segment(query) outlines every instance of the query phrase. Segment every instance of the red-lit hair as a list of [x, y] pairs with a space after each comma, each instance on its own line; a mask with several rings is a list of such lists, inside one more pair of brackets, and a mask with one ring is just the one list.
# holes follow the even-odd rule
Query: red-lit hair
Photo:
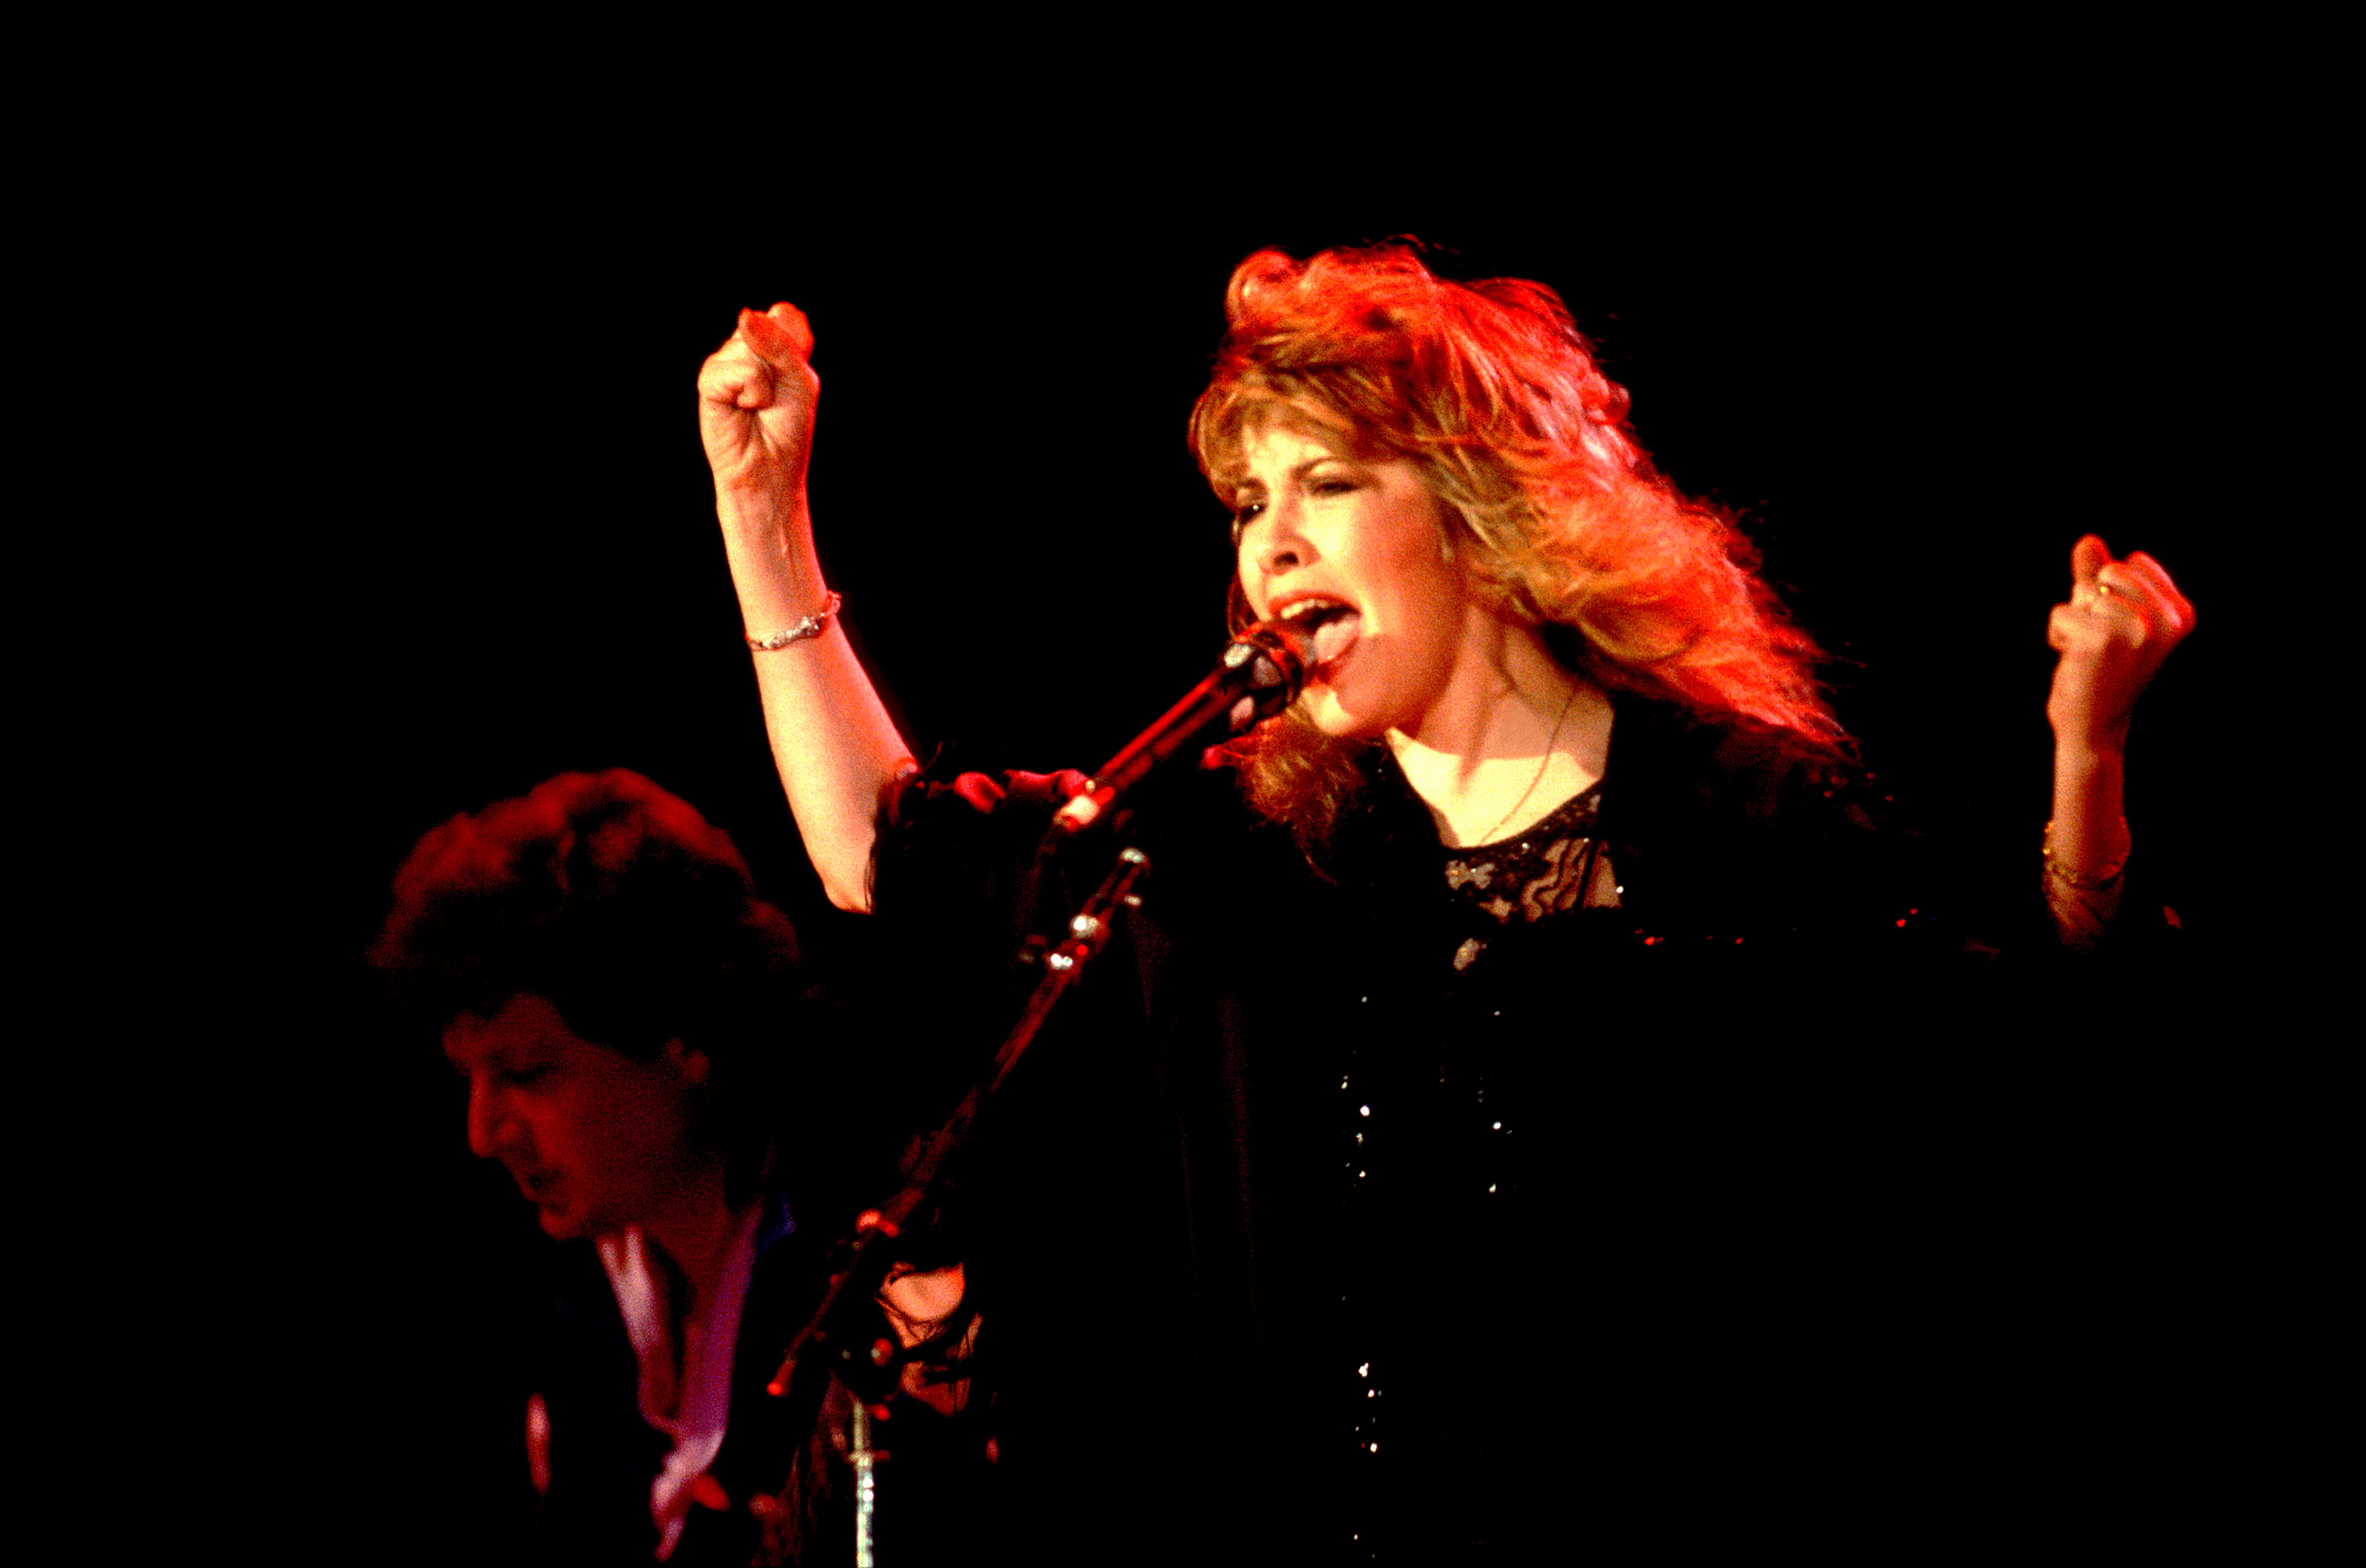
[[[1757, 576], [1757, 553], [1723, 509], [1684, 496], [1657, 472], [1627, 427], [1628, 394], [1603, 374], [1559, 295], [1543, 284], [1511, 277], [1462, 284], [1436, 277], [1409, 244], [1324, 252], [1302, 263], [1269, 249], [1235, 268], [1227, 293], [1228, 333], [1189, 424], [1193, 450], [1217, 495], [1231, 506], [1253, 432], [1275, 420], [1314, 429], [1358, 452], [1411, 459], [1448, 515], [1447, 548], [1504, 615], [1544, 629], [1558, 656], [1599, 684], [1671, 699], [1702, 715], [1750, 716], [1834, 750], [1847, 743], [1812, 674], [1819, 651]], [[1331, 742], [1294, 714], [1264, 727], [1237, 750], [1251, 797], [1267, 814], [1299, 824], [1336, 815], [1359, 744]], [[1230, 610], [1237, 630], [1249, 615], [1236, 581]]]

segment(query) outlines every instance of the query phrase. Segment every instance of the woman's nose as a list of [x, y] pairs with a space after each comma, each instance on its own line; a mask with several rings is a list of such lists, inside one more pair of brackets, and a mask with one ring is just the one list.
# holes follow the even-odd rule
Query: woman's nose
[[1307, 554], [1305, 542], [1298, 530], [1294, 506], [1285, 502], [1275, 504], [1254, 523], [1245, 541], [1253, 563], [1268, 579], [1306, 564]]

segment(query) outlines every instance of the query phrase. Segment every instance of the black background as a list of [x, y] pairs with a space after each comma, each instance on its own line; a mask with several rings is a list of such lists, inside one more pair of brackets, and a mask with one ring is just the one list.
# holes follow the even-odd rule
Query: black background
[[327, 1517], [422, 1542], [509, 1540], [477, 1514], [488, 1480], [518, 1468], [514, 1349], [535, 1232], [504, 1178], [466, 1156], [459, 1095], [432, 1042], [396, 1028], [362, 962], [395, 864], [426, 828], [567, 769], [637, 768], [727, 828], [825, 962], [843, 919], [822, 903], [773, 777], [695, 430], [693, 377], [743, 307], [792, 299], [813, 320], [823, 392], [812, 489], [825, 565], [856, 639], [916, 749], [978, 767], [1091, 765], [1194, 681], [1221, 643], [1226, 523], [1185, 450], [1184, 420], [1221, 333], [1224, 280], [1245, 254], [1419, 235], [1448, 276], [1526, 275], [1558, 288], [1633, 401], [1637, 434], [1680, 486], [1736, 508], [1800, 622], [1831, 651], [1836, 705], [1911, 818], [2028, 879], [2048, 802], [2045, 624], [2080, 532], [2158, 555], [2201, 609], [2201, 627], [2146, 696], [2135, 732], [2129, 810], [2141, 852], [2178, 862], [2181, 918], [2203, 938], [2239, 928], [2240, 889], [2208, 833], [2225, 761], [2262, 720], [2237, 698], [2246, 574], [2261, 571], [2245, 427], [2260, 420], [2270, 289], [2242, 238], [2264, 202], [2233, 156], [2172, 125], [2137, 140], [2081, 122], [1995, 136], [1903, 121], [1884, 133], [1734, 135], [1714, 154], [1577, 161], [1508, 181], [1458, 165], [1335, 181], [1327, 158], [1104, 161], [1024, 145], [682, 187], [641, 167], [559, 192], [523, 156], [468, 174], [374, 159], [333, 197], [333, 221], [259, 260], [220, 330], [273, 347], [236, 469], [277, 522], [254, 556], [303, 566], [260, 599], [251, 807], [305, 823], [303, 853], [256, 860], [231, 842], [216, 869], [270, 906], [254, 939], [293, 1007], [266, 1003], [245, 1097], [266, 1108], [226, 1151], [205, 1267], [272, 1303], [263, 1336], [208, 1375], [223, 1407], [268, 1387], [263, 1419]]

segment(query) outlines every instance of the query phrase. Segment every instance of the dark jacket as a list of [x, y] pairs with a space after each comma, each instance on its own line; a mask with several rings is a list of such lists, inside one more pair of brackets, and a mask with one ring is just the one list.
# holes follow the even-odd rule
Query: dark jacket
[[[1864, 774], [1777, 731], [1617, 698], [1597, 830], [1620, 885], [1619, 906], [1499, 927], [1448, 893], [1431, 820], [1384, 758], [1315, 871], [1279, 829], [1252, 820], [1225, 773], [1186, 774], [1141, 805], [1124, 835], [1151, 856], [1142, 898], [1014, 1081], [975, 1191], [1021, 1343], [1008, 1390], [1106, 1435], [1092, 1485], [1135, 1558], [1447, 1562], [1518, 1556], [1569, 1540], [1763, 1543], [1958, 1506], [1992, 1474], [1991, 1423], [2034, 1375], [2022, 1326], [2000, 1333], [1991, 1292], [2026, 1271], [1999, 1236], [2043, 1203], [2023, 1170], [1996, 1170], [1992, 1140], [2025, 1125], [2024, 1077], [1973, 1047], [2002, 1005], [1994, 951], [2045, 942], [2042, 905], [2000, 942], [1969, 931], [1920, 840], [1886, 829]], [[1023, 778], [912, 782], [893, 807], [877, 859], [876, 906], [902, 951], [939, 955], [948, 994], [993, 1002], [934, 1010], [930, 1027], [997, 1036], [1033, 976], [1011, 959], [1029, 932], [1053, 932], [1105, 870], [1114, 837], [1034, 855], [1057, 790]], [[1008, 1432], [1016, 1472], [1061, 1448], [1058, 1422]], [[1451, 957], [1475, 933], [1487, 951], [1460, 969]], [[1113, 1331], [1095, 1294], [1125, 1302]]]

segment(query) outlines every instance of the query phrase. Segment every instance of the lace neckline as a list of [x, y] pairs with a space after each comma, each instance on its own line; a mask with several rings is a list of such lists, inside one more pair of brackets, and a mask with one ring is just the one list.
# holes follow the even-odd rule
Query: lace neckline
[[1583, 897], [1601, 797], [1599, 780], [1525, 830], [1492, 843], [1457, 848], [1439, 847], [1447, 887], [1499, 925], [1511, 925], [1515, 916], [1528, 923], [1578, 906]]

